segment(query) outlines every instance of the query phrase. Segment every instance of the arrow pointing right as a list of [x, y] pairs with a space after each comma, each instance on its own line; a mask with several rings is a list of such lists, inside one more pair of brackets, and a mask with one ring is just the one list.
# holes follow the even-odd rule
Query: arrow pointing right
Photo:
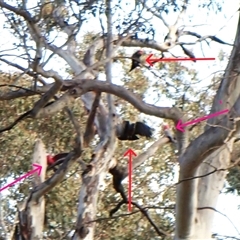
[[40, 175], [42, 168], [42, 166], [37, 164], [33, 164], [33, 165], [35, 168], [24, 175], [18, 178], [14, 181], [7, 185], [1, 188], [0, 187], [0, 192], [8, 188], [9, 187], [13, 186], [14, 184], [20, 181], [25, 178], [26, 178], [36, 172], [38, 172], [38, 175]]

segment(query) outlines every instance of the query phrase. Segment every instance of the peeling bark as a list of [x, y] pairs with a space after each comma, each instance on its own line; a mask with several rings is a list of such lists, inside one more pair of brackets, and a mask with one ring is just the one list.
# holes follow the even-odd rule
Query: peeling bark
[[79, 194], [78, 211], [78, 216], [75, 233], [72, 239], [75, 240], [83, 239], [87, 240], [91, 240], [93, 239], [96, 222], [94, 221], [96, 216], [99, 187], [107, 173], [109, 169], [115, 161], [113, 155], [115, 151], [116, 145], [112, 146], [111, 145], [105, 149], [108, 143], [107, 141], [104, 145], [101, 141], [100, 144], [96, 147], [97, 153], [96, 151], [90, 163], [87, 167], [87, 169], [83, 172], [82, 177], [82, 184], [81, 189]]

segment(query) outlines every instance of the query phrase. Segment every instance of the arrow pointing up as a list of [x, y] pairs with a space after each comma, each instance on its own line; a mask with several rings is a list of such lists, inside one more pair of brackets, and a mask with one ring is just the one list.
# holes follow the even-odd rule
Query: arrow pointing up
[[130, 155], [129, 156], [129, 181], [128, 196], [129, 196], [128, 199], [128, 210], [131, 211], [131, 199], [132, 195], [131, 197], [132, 187], [132, 156], [137, 156], [135, 152], [131, 149], [129, 149], [125, 152], [124, 156]]
[[124, 153], [124, 157], [125, 156], [129, 155], [131, 158], [132, 154], [133, 156], [137, 156], [135, 152], [131, 149], [129, 149]]

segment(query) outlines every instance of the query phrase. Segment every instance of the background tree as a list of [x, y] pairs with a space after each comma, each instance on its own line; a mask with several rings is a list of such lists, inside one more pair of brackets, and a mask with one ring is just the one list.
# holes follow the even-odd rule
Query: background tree
[[[228, 179], [232, 187], [237, 189], [237, 174], [238, 154], [236, 150], [237, 143], [239, 108], [239, 81], [238, 77], [239, 35], [238, 28], [234, 44], [229, 43], [215, 34], [203, 35], [200, 26], [190, 26], [191, 8], [194, 7], [206, 13], [215, 11], [220, 14], [224, 3], [207, 1], [200, 5], [189, 1], [170, 1], [149, 3], [148, 1], [61, 1], [33, 1], [0, 2], [1, 11], [6, 21], [4, 26], [14, 39], [12, 48], [2, 46], [0, 61], [19, 70], [8, 74], [4, 70], [1, 74], [0, 110], [1, 118], [1, 184], [28, 171], [36, 138], [41, 139], [45, 145], [48, 153], [56, 154], [63, 152], [68, 153], [63, 162], [48, 171], [45, 182], [29, 188], [31, 180], [26, 180], [18, 187], [14, 187], [9, 190], [8, 200], [2, 195], [1, 202], [1, 233], [3, 238], [28, 239], [96, 239], [173, 239], [210, 239], [212, 234], [212, 223], [217, 200], [224, 183], [228, 169], [233, 173]], [[146, 55], [153, 53], [158, 57], [201, 57], [201, 44], [224, 47], [228, 52], [233, 48], [225, 74], [217, 72], [207, 84], [200, 80], [197, 70], [183, 63], [157, 63], [149, 70], [147, 64], [130, 72], [130, 56], [140, 48], [144, 48]], [[167, 144], [170, 140], [161, 134], [161, 124], [163, 119], [173, 126], [181, 119], [183, 122], [228, 108], [229, 113], [185, 129], [184, 133], [176, 131], [177, 144]], [[133, 123], [143, 120], [155, 130], [153, 138], [149, 139], [142, 137], [136, 141], [117, 141], [118, 133], [124, 130], [124, 120]], [[131, 146], [138, 155], [134, 160], [133, 213], [127, 213], [126, 187], [121, 183], [128, 175], [127, 160], [122, 155]], [[45, 213], [44, 232], [37, 236], [31, 225], [34, 219], [29, 220], [29, 206], [36, 204], [45, 197]], [[91, 20], [98, 24], [102, 31], [95, 30], [89, 31]], [[229, 56], [221, 51], [218, 58], [223, 61]], [[179, 184], [174, 184], [178, 176], [179, 167]], [[84, 28], [88, 27], [88, 33], [84, 32]], [[161, 22], [162, 30], [158, 27]]]

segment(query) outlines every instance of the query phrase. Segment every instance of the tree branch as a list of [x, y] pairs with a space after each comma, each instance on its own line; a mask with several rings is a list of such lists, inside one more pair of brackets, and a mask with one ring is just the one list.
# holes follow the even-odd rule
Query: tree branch
[[221, 44], [225, 44], [230, 46], [234, 46], [233, 44], [227, 43], [223, 41], [215, 36], [210, 35], [202, 36], [199, 34], [194, 32], [188, 31], [183, 31], [179, 34], [182, 36], [183, 35], [190, 35], [198, 38], [199, 39], [195, 42], [191, 43], [184, 42], [180, 42], [178, 43], [179, 45], [183, 44], [188, 45], [193, 45], [197, 43], [198, 42], [200, 42], [207, 39], [208, 38], [209, 38], [213, 41], [217, 42]]
[[78, 86], [76, 90], [79, 94], [83, 94], [89, 91], [98, 91], [110, 93], [123, 99], [127, 101], [140, 111], [146, 114], [153, 115], [161, 118], [165, 118], [173, 120], [177, 120], [181, 119], [182, 114], [180, 110], [178, 108], [172, 107], [173, 108], [167, 107], [157, 107], [153, 105], [145, 103], [139, 98], [135, 96], [135, 94], [121, 86], [120, 86], [113, 84], [109, 84], [102, 81], [92, 80], [82, 80], [77, 78], [76, 81]]
[[94, 121], [97, 111], [98, 105], [99, 107], [99, 102], [101, 97], [101, 93], [99, 92], [97, 92], [90, 112], [88, 118], [86, 125], [84, 136], [84, 146], [86, 147], [88, 146], [90, 142], [93, 138], [95, 134], [96, 130], [94, 126]]
[[239, 236], [240, 234], [240, 233], [237, 228], [233, 223], [229, 217], [225, 214], [224, 214], [216, 209], [212, 207], [198, 207], [197, 210], [204, 210], [209, 209], [207, 210], [212, 210], [220, 214], [226, 218], [228, 219], [228, 220], [232, 225], [235, 229]]
[[0, 133], [6, 131], [10, 130], [15, 126], [21, 121], [27, 118], [34, 118], [34, 119], [38, 118], [47, 117], [50, 115], [52, 115], [58, 112], [66, 106], [67, 106], [74, 101], [78, 96], [79, 95], [75, 95], [75, 91], [73, 90], [71, 90], [67, 92], [56, 101], [45, 104], [47, 105], [36, 112], [35, 111], [33, 107], [33, 109], [26, 112], [17, 118], [13, 123], [6, 127], [0, 129]]
[[[231, 149], [233, 145], [234, 135], [240, 129], [240, 85], [239, 66], [240, 58], [239, 54], [240, 48], [239, 42], [240, 38], [240, 17], [234, 45], [230, 59], [223, 78], [213, 102], [211, 112], [212, 113], [227, 109], [229, 110], [228, 114], [224, 116], [221, 115], [208, 120], [204, 133], [191, 142], [184, 154], [179, 157], [180, 169], [179, 180], [197, 176], [198, 172], [204, 173], [209, 168], [199, 167], [202, 162], [206, 160], [217, 165], [216, 167], [227, 165], [230, 157]], [[194, 229], [192, 227], [198, 217], [197, 211], [193, 209], [197, 209], [198, 199], [202, 199], [204, 204], [216, 202], [219, 192], [219, 188], [223, 183], [225, 176], [224, 172], [220, 175], [212, 174], [206, 178], [192, 180], [183, 182], [177, 186], [176, 222], [176, 236], [183, 238], [192, 238]], [[215, 185], [211, 189], [211, 201], [207, 199], [202, 190], [199, 190], [198, 186], [207, 186], [212, 183]], [[210, 226], [213, 218], [212, 216], [207, 219], [206, 234], [201, 236], [208, 236], [211, 230]], [[224, 104], [219, 104], [220, 99]]]
[[[108, 30], [106, 45], [106, 59], [110, 60], [108, 61], [107, 61], [105, 66], [106, 82], [110, 84], [111, 84], [112, 80], [112, 58], [114, 53], [113, 48], [112, 37], [113, 39], [112, 32], [112, 25], [113, 27], [112, 18], [112, 0], [107, 0], [106, 5], [106, 12], [105, 12], [107, 19], [107, 32]], [[113, 117], [113, 113], [115, 116], [115, 112], [113, 102], [113, 96], [111, 96], [108, 92], [107, 96], [108, 108], [108, 127], [107, 132], [109, 139], [109, 145], [110, 149], [111, 147], [114, 143], [116, 140], [114, 124]]]
[[[158, 228], [154, 222], [149, 215], [146, 208], [140, 206], [139, 204], [135, 202], [131, 202], [131, 204], [138, 208], [140, 212], [144, 215], [150, 224], [152, 226], [159, 236], [170, 236], [170, 234], [163, 230]], [[119, 210], [122, 205], [127, 203], [127, 201], [122, 200], [115, 208], [111, 210], [110, 214], [111, 218], [113, 214]]]

